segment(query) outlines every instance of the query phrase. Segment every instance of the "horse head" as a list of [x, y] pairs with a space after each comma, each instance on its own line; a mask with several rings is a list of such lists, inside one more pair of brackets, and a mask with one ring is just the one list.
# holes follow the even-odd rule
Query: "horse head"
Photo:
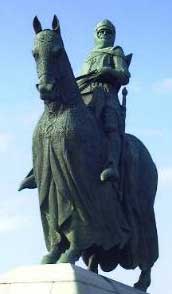
[[40, 94], [41, 99], [45, 101], [50, 101], [48, 102], [56, 101], [59, 94], [59, 90], [57, 86], [58, 85], [57, 81], [60, 76], [59, 71], [61, 67], [59, 65], [59, 56], [64, 49], [64, 47], [60, 32], [60, 27], [58, 19], [56, 15], [55, 15], [52, 22], [52, 29], [47, 29], [43, 30], [39, 20], [36, 16], [33, 21], [33, 26], [36, 36], [35, 35], [34, 46], [32, 51], [36, 63], [38, 78], [38, 82], [36, 86]]

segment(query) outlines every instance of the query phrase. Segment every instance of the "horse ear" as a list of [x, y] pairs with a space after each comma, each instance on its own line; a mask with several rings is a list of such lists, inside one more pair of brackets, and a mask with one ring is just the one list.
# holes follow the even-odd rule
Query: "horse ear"
[[56, 31], [60, 30], [60, 26], [59, 21], [56, 15], [54, 15], [52, 23], [52, 28], [55, 32]]
[[33, 27], [36, 34], [38, 34], [41, 30], [42, 32], [42, 27], [40, 22], [38, 18], [37, 17], [36, 15], [33, 20]]

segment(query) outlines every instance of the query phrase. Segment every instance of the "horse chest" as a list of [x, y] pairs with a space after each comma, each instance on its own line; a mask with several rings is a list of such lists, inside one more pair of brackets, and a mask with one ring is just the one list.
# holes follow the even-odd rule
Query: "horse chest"
[[50, 144], [53, 144], [57, 148], [61, 148], [65, 144], [68, 149], [72, 149], [76, 148], [81, 147], [87, 152], [92, 153], [96, 150], [100, 149], [100, 136], [98, 132], [97, 127], [94, 120], [87, 111], [81, 109], [75, 108], [67, 110], [60, 114], [55, 115], [47, 113], [44, 113], [41, 118], [36, 127], [35, 131], [33, 135], [33, 145], [36, 149], [40, 149], [44, 148]]
[[33, 136], [33, 139], [37, 139], [42, 140], [52, 139], [55, 137], [57, 137], [59, 139], [63, 137], [64, 137], [65, 129], [65, 119], [64, 115], [60, 115], [45, 113], [43, 115], [38, 123]]

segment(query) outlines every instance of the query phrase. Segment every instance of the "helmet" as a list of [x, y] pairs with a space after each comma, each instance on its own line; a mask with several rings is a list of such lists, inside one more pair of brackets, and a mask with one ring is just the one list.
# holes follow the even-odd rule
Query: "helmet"
[[102, 29], [106, 29], [111, 30], [114, 35], [116, 33], [115, 26], [111, 23], [112, 22], [107, 19], [106, 19], [100, 22], [96, 25], [96, 32], [100, 31]]
[[[95, 34], [95, 44], [96, 48], [100, 49], [101, 48], [112, 47], [114, 44], [116, 33], [116, 31], [115, 26], [108, 20], [106, 19], [100, 22], [96, 25]], [[111, 33], [107, 35], [101, 36], [100, 35], [100, 31], [104, 29], [110, 31]]]

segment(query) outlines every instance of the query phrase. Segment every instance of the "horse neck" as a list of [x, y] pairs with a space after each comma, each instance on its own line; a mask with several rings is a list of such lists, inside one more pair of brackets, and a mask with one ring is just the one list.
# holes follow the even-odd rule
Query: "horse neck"
[[71, 65], [65, 50], [62, 53], [61, 57], [59, 58], [58, 73], [58, 77], [60, 78], [57, 78], [59, 85], [58, 85], [60, 89], [60, 94], [62, 98], [62, 103], [66, 104], [65, 105], [71, 107], [69, 106], [75, 105], [79, 103], [83, 103], [79, 89], [75, 79]]

